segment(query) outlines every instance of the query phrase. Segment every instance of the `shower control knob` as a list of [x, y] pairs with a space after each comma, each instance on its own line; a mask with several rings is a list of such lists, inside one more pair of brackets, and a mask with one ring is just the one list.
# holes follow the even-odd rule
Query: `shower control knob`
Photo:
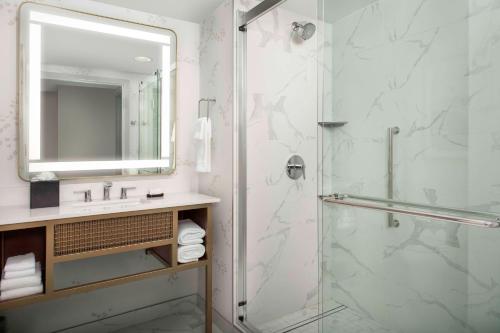
[[302, 177], [306, 180], [305, 173], [305, 164], [303, 158], [298, 155], [292, 155], [294, 156], [290, 157], [287, 163], [286, 168], [286, 172], [289, 178], [296, 180]]

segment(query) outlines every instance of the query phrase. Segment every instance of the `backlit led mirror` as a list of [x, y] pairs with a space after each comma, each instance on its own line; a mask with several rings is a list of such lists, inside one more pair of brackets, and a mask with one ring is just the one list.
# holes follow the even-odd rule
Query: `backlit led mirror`
[[20, 176], [26, 181], [43, 172], [54, 172], [59, 179], [102, 176], [147, 175], [172, 172], [175, 167], [176, 58], [176, 34], [170, 30], [111, 19], [38, 4], [27, 3], [22, 5], [20, 12], [19, 62], [20, 104], [19, 108], [20, 130], [19, 159]]

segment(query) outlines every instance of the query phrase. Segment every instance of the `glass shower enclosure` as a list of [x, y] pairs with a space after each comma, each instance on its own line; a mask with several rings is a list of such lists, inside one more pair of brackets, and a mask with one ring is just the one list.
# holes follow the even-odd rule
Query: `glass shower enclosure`
[[325, 51], [323, 122], [323, 152], [324, 168], [323, 191], [322, 302], [340, 303], [348, 309], [323, 320], [323, 332], [333, 331], [347, 313], [364, 331], [419, 332], [500, 332], [500, 265], [496, 262], [500, 248], [500, 232], [498, 221], [500, 209], [499, 173], [495, 171], [500, 166], [499, 131], [500, 45], [495, 42], [500, 26], [498, 5], [491, 1], [366, 0], [362, 1], [324, 1], [325, 40], [332, 46]]
[[500, 251], [500, 116], [500, 8], [496, 1], [470, 0], [267, 0], [237, 2], [237, 115], [235, 179], [239, 189], [235, 199], [236, 255], [235, 320], [239, 327], [250, 332], [311, 332], [500, 333], [500, 266], [497, 258]]

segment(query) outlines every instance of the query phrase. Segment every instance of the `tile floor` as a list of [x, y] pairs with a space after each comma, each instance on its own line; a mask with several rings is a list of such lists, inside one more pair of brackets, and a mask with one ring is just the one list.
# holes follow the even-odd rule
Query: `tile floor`
[[[135, 310], [125, 313], [108, 317], [94, 322], [60, 331], [60, 333], [110, 333], [114, 332], [121, 333], [138, 333], [187, 332], [200, 333], [204, 332], [204, 314], [198, 305], [200, 301], [197, 296], [193, 295], [187, 297]], [[220, 329], [214, 326], [213, 333], [223, 333]]]
[[[117, 333], [152, 333], [183, 332], [204, 333], [204, 320], [202, 311], [198, 309], [190, 313], [180, 314], [175, 314], [152, 320], [115, 331]], [[213, 333], [224, 333], [214, 325], [213, 328]]]
[[[315, 322], [309, 324], [295, 329], [289, 332], [296, 333], [315, 333], [319, 332], [326, 333], [332, 333], [330, 332], [339, 333], [397, 333], [385, 328], [371, 319], [366, 318], [347, 308], [343, 309], [343, 310], [333, 313], [319, 321]], [[320, 331], [320, 325], [322, 325], [322, 331]]]
[[[195, 296], [179, 299], [179, 300], [137, 310], [124, 314], [108, 318], [89, 324], [62, 331], [66, 333], [85, 333], [89, 332], [98, 333], [164, 333], [175, 332], [180, 333], [185, 332], [204, 333], [204, 313], [198, 306], [199, 302]], [[287, 332], [294, 333], [396, 333], [385, 328], [373, 320], [364, 317], [344, 306], [340, 306], [332, 310], [331, 314], [317, 321], [291, 329]], [[273, 323], [265, 325], [265, 331], [270, 333], [273, 329], [280, 329], [298, 322], [292, 322], [293, 318], [297, 319], [297, 315], [303, 317], [311, 314], [310, 310], [288, 316]], [[213, 333], [233, 333], [225, 332], [214, 324]], [[278, 323], [282, 327], [277, 327]]]
[[[320, 332], [320, 324], [323, 328], [322, 333], [329, 333], [333, 332], [344, 333], [394, 333], [396, 332], [384, 328], [374, 321], [363, 317], [348, 308], [333, 313], [319, 321], [316, 321], [289, 331], [291, 333], [316, 333]], [[114, 332], [119, 333], [135, 333], [188, 332], [200, 333], [204, 332], [203, 319], [203, 314], [199, 309], [190, 313], [170, 315], [150, 321], [128, 327]], [[213, 333], [227, 333], [214, 326]]]

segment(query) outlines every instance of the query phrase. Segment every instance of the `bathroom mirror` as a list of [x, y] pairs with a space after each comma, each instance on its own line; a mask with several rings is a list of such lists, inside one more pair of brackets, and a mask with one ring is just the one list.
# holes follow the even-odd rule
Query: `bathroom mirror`
[[148, 175], [171, 173], [175, 167], [176, 58], [176, 34], [172, 31], [73, 11], [40, 4], [25, 3], [20, 8], [19, 45], [19, 117], [20, 123], [19, 160], [20, 176], [26, 181], [43, 172], [53, 172], [60, 179], [103, 176]]

